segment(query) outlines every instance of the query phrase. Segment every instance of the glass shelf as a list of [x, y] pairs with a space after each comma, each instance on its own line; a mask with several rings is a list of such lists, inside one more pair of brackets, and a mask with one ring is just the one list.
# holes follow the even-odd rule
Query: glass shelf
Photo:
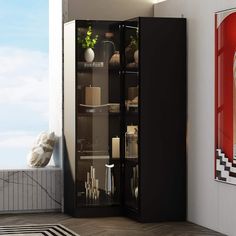
[[78, 206], [81, 207], [91, 207], [110, 206], [116, 206], [120, 204], [118, 199], [116, 200], [115, 201], [114, 196], [107, 195], [102, 189], [99, 189], [100, 193], [99, 199], [94, 200], [86, 198], [85, 193], [86, 192], [79, 192], [78, 195], [78, 202], [79, 202]]
[[110, 159], [110, 156], [108, 155], [103, 155], [105, 156], [99, 155], [95, 156], [95, 155], [92, 156], [82, 155], [80, 157], [81, 160], [102, 160], [100, 159], [105, 160], [103, 159], [108, 160]]
[[91, 69], [96, 68], [104, 68], [104, 62], [78, 62], [78, 69], [89, 69], [93, 68]]

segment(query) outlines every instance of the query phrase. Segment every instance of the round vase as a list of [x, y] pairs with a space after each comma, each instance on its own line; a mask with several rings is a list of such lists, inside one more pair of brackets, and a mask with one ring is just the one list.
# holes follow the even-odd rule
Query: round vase
[[137, 65], [139, 62], [139, 50], [136, 50], [134, 53], [134, 60]]
[[84, 57], [86, 62], [91, 62], [89, 63], [93, 62], [95, 55], [95, 54], [92, 48], [87, 48], [84, 53]]

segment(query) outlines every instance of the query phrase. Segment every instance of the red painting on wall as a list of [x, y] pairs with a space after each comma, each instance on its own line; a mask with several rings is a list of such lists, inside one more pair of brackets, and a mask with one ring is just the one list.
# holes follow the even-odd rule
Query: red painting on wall
[[215, 15], [215, 150], [215, 178], [217, 180], [233, 184], [236, 184], [236, 9], [232, 9], [225, 11], [217, 12]]

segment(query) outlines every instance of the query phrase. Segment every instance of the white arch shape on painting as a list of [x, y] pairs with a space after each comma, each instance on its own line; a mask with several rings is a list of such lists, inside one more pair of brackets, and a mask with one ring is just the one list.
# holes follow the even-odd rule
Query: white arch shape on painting
[[231, 10], [227, 10], [223, 12], [219, 12], [215, 14], [217, 14], [217, 20], [216, 25], [217, 23], [217, 28], [219, 27], [222, 22], [223, 22], [225, 18], [231, 14], [236, 12], [236, 9], [229, 9]]

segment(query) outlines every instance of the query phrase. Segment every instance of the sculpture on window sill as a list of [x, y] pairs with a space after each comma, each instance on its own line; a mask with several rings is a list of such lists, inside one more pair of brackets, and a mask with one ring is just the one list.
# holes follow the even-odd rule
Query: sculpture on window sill
[[28, 165], [31, 167], [45, 167], [49, 162], [51, 158], [53, 151], [54, 146], [56, 141], [56, 137], [54, 133], [54, 132], [49, 133], [47, 132], [43, 132], [41, 133], [40, 133], [36, 140], [35, 144], [28, 155], [27, 158]]

